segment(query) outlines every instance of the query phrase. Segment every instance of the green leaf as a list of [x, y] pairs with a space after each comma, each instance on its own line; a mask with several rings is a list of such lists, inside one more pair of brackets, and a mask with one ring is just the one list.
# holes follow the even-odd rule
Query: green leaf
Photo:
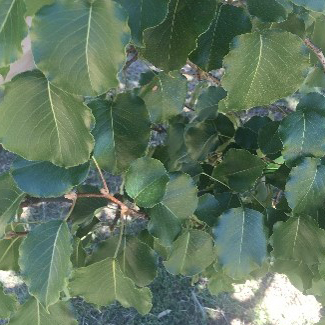
[[143, 207], [152, 207], [161, 201], [165, 193], [166, 185], [169, 180], [167, 173], [162, 163], [158, 160], [146, 157], [138, 159], [132, 163], [126, 174], [125, 183], [125, 188], [128, 195], [133, 198], [136, 204]]
[[181, 222], [185, 220], [195, 212], [198, 203], [197, 192], [197, 188], [189, 175], [180, 172], [170, 173], [170, 180], [167, 185], [165, 194], [161, 202], [149, 210], [150, 220], [148, 224], [148, 229], [151, 235], [159, 239], [162, 245], [170, 246], [180, 232], [181, 230]]
[[[247, 6], [250, 14], [257, 17], [264, 22], [278, 22], [286, 20], [288, 13], [289, 9], [293, 9], [289, 1], [265, 0], [247, 0]], [[282, 5], [286, 2], [286, 6]]]
[[304, 20], [298, 15], [293, 13], [290, 13], [285, 21], [278, 23], [273, 23], [271, 24], [271, 28], [277, 29], [281, 29], [297, 35], [302, 38], [304, 38], [306, 33]]
[[278, 131], [280, 123], [277, 121], [272, 121], [260, 129], [258, 133], [258, 145], [262, 152], [267, 155], [268, 154], [274, 154], [281, 151], [283, 147]]
[[166, 71], [166, 72], [179, 69], [185, 64], [189, 53], [196, 48], [196, 38], [207, 29], [213, 16], [214, 10], [217, 2], [213, 0], [170, 0], [167, 15], [162, 23], [157, 26], [150, 28], [144, 31], [144, 42], [146, 47], [143, 51], [144, 57], [156, 66]]
[[128, 93], [118, 95], [114, 102], [109, 102], [105, 100], [97, 100], [90, 103], [89, 106], [92, 110], [96, 120], [96, 126], [92, 132], [96, 141], [94, 152], [95, 157], [102, 168], [114, 174], [119, 174], [125, 171], [130, 165], [132, 161], [144, 155], [148, 145], [150, 136], [150, 123], [148, 113], [145, 105], [142, 99]]
[[26, 37], [28, 29], [25, 20], [24, 15], [25, 17], [26, 7], [24, 1], [18, 0], [1, 0], [0, 3], [0, 67], [4, 67], [17, 60], [21, 56], [22, 52], [21, 41]]
[[80, 238], [76, 237], [74, 237], [73, 242], [73, 251], [71, 256], [71, 260], [73, 267], [78, 268], [85, 266], [85, 262], [86, 260], [87, 254], [83, 247], [82, 241]]
[[183, 233], [173, 244], [167, 260], [164, 264], [167, 270], [174, 275], [180, 274], [188, 276], [193, 276], [200, 273], [214, 261], [215, 255], [212, 237], [207, 233], [200, 230], [190, 230]]
[[5, 173], [0, 176], [0, 238], [5, 233], [5, 229], [8, 223], [16, 214], [21, 202], [24, 198], [25, 194], [17, 187], [13, 179], [9, 173]]
[[311, 215], [315, 214], [317, 210], [323, 206], [325, 193], [325, 166], [320, 164], [320, 160], [313, 158], [305, 158], [298, 165], [291, 170], [285, 189], [285, 195], [289, 205], [293, 212], [299, 214], [301, 213]]
[[221, 163], [216, 166], [213, 171], [212, 176], [213, 177], [220, 182], [227, 185], [227, 186], [235, 191], [240, 192], [248, 190], [252, 187], [257, 179], [262, 176], [262, 174], [265, 164], [261, 159], [245, 150], [239, 149], [229, 149]]
[[59, 220], [53, 220], [39, 225], [32, 229], [20, 247], [20, 253], [19, 264], [27, 285], [31, 294], [36, 297], [47, 311], [49, 306], [55, 304], [59, 299], [61, 291], [65, 288], [68, 276], [69, 276], [71, 267], [70, 256], [72, 252], [71, 238], [69, 229], [67, 223]]
[[23, 238], [19, 237], [16, 237], [16, 238], [0, 240], [0, 270], [6, 271], [11, 270], [18, 272], [19, 270], [18, 260], [19, 254], [19, 248]]
[[70, 191], [75, 186], [83, 182], [86, 178], [88, 174], [90, 165], [89, 162], [79, 166], [73, 167], [68, 169], [54, 165], [50, 162], [36, 161], [29, 161], [22, 158], [17, 158], [12, 165], [11, 173], [16, 183], [20, 189], [32, 196], [37, 197], [58, 197]]
[[142, 46], [143, 33], [145, 29], [158, 25], [164, 18], [167, 12], [167, 8], [168, 0], [135, 0], [131, 1], [127, 0], [115, 0], [119, 3], [125, 8], [129, 15], [129, 19], [128, 23], [130, 27], [132, 34], [132, 40], [135, 45]]
[[29, 324], [42, 325], [77, 325], [78, 323], [73, 314], [72, 310], [67, 302], [60, 301], [54, 305], [50, 306], [48, 311], [32, 296], [25, 304], [21, 305], [17, 312], [10, 320], [9, 325], [25, 325]]
[[17, 308], [18, 303], [14, 296], [5, 294], [2, 289], [2, 287], [0, 284], [0, 317], [3, 318], [9, 318], [12, 312], [15, 312]]
[[0, 70], [0, 74], [3, 78], [4, 79], [5, 79], [7, 75], [10, 70], [10, 64], [9, 66], [1, 67]]
[[198, 46], [190, 55], [190, 60], [204, 70], [207, 71], [222, 68], [222, 61], [224, 57], [229, 51], [229, 43], [235, 36], [250, 32], [252, 25], [249, 17], [246, 13], [243, 8], [238, 8], [234, 6], [221, 3], [219, 3], [216, 8], [213, 19], [209, 27], [198, 39]]
[[227, 274], [235, 279], [239, 279], [245, 276], [262, 265], [267, 253], [267, 240], [264, 228], [264, 216], [259, 212], [251, 209], [243, 208], [235, 208], [225, 211], [219, 218], [218, 224], [214, 227], [213, 231], [215, 239], [219, 261]]
[[325, 155], [325, 97], [320, 94], [312, 93], [303, 97], [300, 101], [295, 111], [282, 120], [279, 129], [279, 134], [284, 146], [282, 153], [285, 160], [290, 164], [299, 158], [307, 156], [322, 157]]
[[[315, 44], [316, 44], [319, 49], [324, 53], [325, 51], [325, 42], [324, 38], [325, 22], [325, 16], [323, 15], [319, 15], [315, 21], [314, 26], [313, 32], [311, 36], [311, 41]], [[319, 63], [319, 59], [312, 50], [311, 53], [311, 63], [315, 64]], [[324, 14], [325, 12], [325, 4], [324, 6]]]
[[295, 4], [299, 6], [302, 6], [308, 10], [310, 10], [318, 12], [325, 12], [325, 4], [324, 0], [289, 0], [291, 1]]
[[32, 48], [36, 65], [41, 69], [51, 83], [64, 90], [76, 94], [94, 96], [104, 93], [111, 88], [118, 86], [117, 74], [125, 60], [125, 47], [130, 38], [130, 31], [127, 25], [127, 16], [125, 11], [115, 2], [111, 0], [98, 0], [94, 1], [56, 1], [53, 5], [44, 7], [34, 16], [31, 32]]
[[285, 222], [278, 222], [274, 227], [274, 231], [271, 239], [273, 247], [273, 254], [276, 258], [286, 260], [293, 260], [305, 263], [305, 264], [310, 265], [320, 262], [324, 259], [325, 249], [325, 231], [319, 228], [317, 223], [311, 216], [299, 216], [295, 217], [291, 217]]
[[208, 289], [212, 295], [217, 295], [224, 292], [231, 292], [233, 291], [233, 287], [234, 279], [233, 279], [227, 275], [221, 270], [220, 266], [215, 264], [207, 269], [206, 275], [208, 278], [208, 286], [207, 284]]
[[93, 117], [89, 108], [83, 104], [81, 100], [50, 84], [41, 72], [36, 71], [22, 73], [6, 84], [4, 99], [0, 103], [0, 140], [5, 148], [18, 154], [28, 160], [49, 161], [61, 167], [72, 167], [84, 163], [89, 160], [95, 142], [90, 132], [90, 128], [94, 121]]
[[178, 72], [166, 73], [162, 72], [155, 76], [152, 81], [141, 89], [140, 95], [144, 100], [148, 109], [151, 121], [155, 123], [165, 122], [182, 112], [187, 92], [187, 79]]
[[[124, 236], [117, 257], [120, 266], [123, 273], [133, 281], [138, 286], [143, 287], [151, 283], [156, 276], [157, 263], [157, 259], [153, 250], [146, 244], [141, 241], [136, 237]], [[103, 260], [109, 257], [113, 258], [118, 245], [118, 237], [116, 236], [99, 243], [98, 247], [93, 253], [87, 263], [89, 265]]]
[[[228, 94], [227, 98], [222, 101], [223, 106], [221, 111], [235, 111], [246, 109], [257, 106], [268, 105], [279, 99], [292, 94], [299, 88], [304, 79], [304, 74], [308, 67], [308, 60], [307, 55], [303, 53], [302, 48], [303, 42], [299, 37], [288, 32], [277, 30], [265, 30], [260, 33], [256, 32], [235, 37], [232, 49], [228, 55], [224, 58], [224, 64], [226, 68], [226, 72], [222, 80], [223, 87], [227, 90]], [[247, 56], [242, 54], [247, 52]]]
[[137, 289], [132, 280], [124, 276], [118, 261], [112, 258], [106, 258], [106, 259], [83, 268], [77, 269], [74, 274], [70, 284], [71, 294], [75, 296], [78, 295], [83, 297], [88, 302], [100, 306], [105, 306], [111, 304], [116, 300], [121, 303], [124, 307], [134, 307], [143, 315], [148, 313], [152, 307], [151, 300], [151, 291], [147, 288]]
[[43, 6], [52, 4], [55, 1], [53, 0], [24, 0], [26, 4], [27, 9], [26, 16], [34, 16]]

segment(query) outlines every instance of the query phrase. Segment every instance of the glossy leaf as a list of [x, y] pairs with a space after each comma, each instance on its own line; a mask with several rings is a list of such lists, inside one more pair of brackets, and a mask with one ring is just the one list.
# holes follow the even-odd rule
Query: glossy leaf
[[42, 73], [38, 71], [26, 72], [14, 78], [10, 83], [6, 84], [4, 100], [0, 103], [0, 140], [5, 148], [20, 155], [26, 159], [31, 160], [49, 161], [61, 167], [71, 167], [84, 163], [89, 160], [94, 144], [94, 140], [90, 132], [90, 128], [94, 121], [91, 111], [77, 98], [63, 91], [49, 83]]
[[171, 251], [167, 260], [164, 264], [167, 270], [174, 275], [180, 274], [188, 276], [192, 276], [201, 272], [213, 262], [215, 258], [215, 254], [213, 246], [213, 241], [211, 237], [208, 233], [198, 230], [190, 230], [183, 233], [173, 244], [171, 248]]
[[312, 93], [303, 97], [300, 101], [295, 112], [289, 114], [286, 118], [282, 120], [279, 129], [279, 133], [284, 146], [282, 153], [286, 161], [291, 164], [297, 159], [306, 156], [321, 157], [325, 156], [325, 97], [320, 94]]
[[12, 270], [16, 272], [20, 271], [19, 270], [18, 260], [19, 254], [19, 248], [23, 238], [19, 237], [15, 237], [17, 238], [8, 239], [4, 239], [0, 240], [0, 270], [7, 271]]
[[22, 50], [21, 43], [27, 34], [27, 25], [24, 18], [26, 10], [26, 7], [24, 1], [18, 0], [1, 0], [0, 3], [0, 68], [7, 66], [11, 63], [17, 60], [22, 54]]
[[163, 165], [160, 161], [151, 158], [146, 157], [138, 159], [132, 163], [126, 174], [125, 184], [125, 188], [129, 196], [133, 198], [137, 205], [144, 207], [151, 207], [160, 202], [165, 194], [166, 185], [169, 180], [167, 173]]
[[125, 11], [115, 2], [111, 0], [98, 0], [94, 1], [56, 1], [53, 5], [43, 7], [34, 18], [31, 32], [32, 48], [36, 65], [41, 69], [51, 83], [64, 90], [75, 94], [95, 96], [101, 94], [118, 85], [117, 74], [124, 62], [125, 52], [125, 47], [130, 37], [130, 31], [127, 25], [127, 16]]
[[28, 324], [43, 325], [77, 325], [78, 323], [73, 314], [72, 310], [67, 302], [60, 301], [54, 305], [50, 306], [48, 312], [33, 296], [27, 300], [27, 302], [20, 306], [17, 312], [10, 320], [9, 325], [24, 325]]
[[219, 218], [219, 223], [215, 226], [213, 231], [215, 239], [219, 261], [227, 274], [235, 279], [239, 279], [245, 276], [262, 265], [267, 253], [267, 240], [264, 228], [264, 217], [260, 212], [250, 209], [244, 208], [235, 208], [225, 211]]
[[74, 274], [70, 284], [71, 294], [75, 296], [78, 295], [83, 297], [87, 302], [92, 303], [98, 306], [105, 306], [110, 304], [117, 300], [125, 307], [133, 307], [137, 309], [140, 314], [147, 314], [150, 310], [152, 306], [151, 301], [151, 291], [147, 288], [136, 288], [133, 281], [124, 275], [118, 262], [112, 258], [106, 258], [106, 259], [83, 268], [77, 269]]
[[225, 184], [235, 191], [239, 192], [247, 190], [251, 188], [254, 184], [257, 179], [262, 176], [262, 174], [265, 164], [261, 159], [245, 150], [239, 149], [230, 149], [226, 154], [224, 158], [221, 163], [214, 168], [212, 175], [215, 179], [224, 184]]
[[55, 304], [59, 299], [61, 291], [65, 288], [68, 276], [69, 276], [71, 267], [70, 256], [72, 252], [70, 233], [67, 223], [59, 220], [54, 220], [39, 225], [32, 229], [20, 247], [20, 254], [19, 263], [21, 270], [29, 289], [29, 292], [38, 299], [47, 311], [49, 306]]
[[198, 39], [198, 47], [190, 54], [190, 60], [204, 70], [207, 71], [222, 68], [222, 61], [224, 57], [229, 51], [229, 43], [235, 36], [250, 32], [252, 26], [249, 17], [242, 8], [238, 8], [234, 6], [221, 3], [219, 3], [216, 7], [213, 19], [209, 27]]
[[295, 217], [291, 217], [285, 222], [278, 222], [274, 227], [274, 231], [272, 236], [273, 254], [276, 258], [287, 260], [293, 260], [305, 263], [305, 264], [310, 265], [320, 262], [323, 259], [325, 251], [325, 240], [324, 242], [325, 231], [319, 228], [316, 221], [312, 217], [306, 216], [299, 216]]
[[5, 229], [8, 223], [16, 214], [21, 202], [24, 198], [25, 194], [17, 187], [13, 179], [9, 173], [5, 173], [0, 176], [0, 238], [5, 233]]
[[278, 30], [265, 30], [260, 33], [256, 32], [235, 37], [232, 49], [223, 61], [227, 71], [222, 79], [222, 85], [228, 93], [227, 98], [222, 101], [223, 106], [221, 111], [233, 111], [246, 109], [257, 106], [268, 105], [279, 99], [292, 94], [299, 88], [304, 79], [304, 74], [308, 66], [308, 59], [302, 50], [302, 40], [297, 36], [287, 32]]
[[109, 102], [105, 100], [97, 100], [88, 104], [92, 110], [96, 120], [96, 125], [92, 133], [95, 137], [96, 143], [94, 151], [94, 155], [101, 167], [102, 168], [114, 174], [119, 174], [127, 169], [132, 161], [144, 155], [149, 142], [150, 132], [150, 123], [148, 114], [144, 102], [138, 97], [127, 93], [118, 95], [114, 102]]
[[12, 165], [11, 173], [16, 183], [20, 189], [32, 196], [37, 197], [58, 197], [70, 191], [73, 187], [78, 185], [85, 180], [88, 174], [90, 165], [89, 163], [67, 169], [65, 168], [56, 166], [49, 162], [37, 161], [29, 161], [22, 158], [17, 158]]
[[116, 2], [120, 3], [129, 14], [129, 19], [128, 23], [130, 27], [132, 34], [132, 40], [136, 45], [140, 46], [142, 45], [143, 33], [145, 29], [158, 25], [164, 18], [167, 12], [167, 8], [168, 0], [136, 0], [132, 1], [126, 0], [116, 0]]
[[144, 35], [145, 50], [143, 52], [145, 58], [158, 67], [166, 71], [172, 71], [180, 68], [185, 64], [189, 53], [196, 48], [196, 38], [207, 29], [212, 18], [217, 1], [209, 0], [171, 0], [169, 3], [168, 12], [163, 22], [156, 26], [145, 30]]
[[14, 312], [17, 308], [17, 302], [13, 295], [8, 295], [3, 292], [2, 287], [0, 284], [0, 317], [3, 318], [9, 318], [12, 312]]
[[317, 210], [323, 206], [325, 193], [325, 166], [321, 164], [319, 159], [311, 158], [304, 158], [302, 162], [292, 169], [289, 175], [285, 189], [285, 195], [289, 205], [293, 212], [299, 214], [303, 213], [311, 215], [315, 214]]
[[168, 73], [161, 72], [148, 84], [141, 90], [140, 95], [144, 100], [148, 109], [151, 121], [154, 123], [158, 123], [165, 122], [182, 112], [187, 92], [187, 79], [178, 72]]
[[305, 7], [308, 10], [310, 10], [318, 12], [325, 12], [325, 2], [322, 0], [290, 0], [296, 5]]

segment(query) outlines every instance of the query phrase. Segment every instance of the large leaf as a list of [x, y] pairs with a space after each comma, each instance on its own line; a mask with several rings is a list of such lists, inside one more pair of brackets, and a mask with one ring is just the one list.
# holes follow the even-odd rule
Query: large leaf
[[37, 298], [47, 311], [49, 306], [55, 304], [59, 299], [60, 293], [65, 287], [70, 271], [71, 266], [70, 257], [72, 250], [70, 231], [66, 222], [58, 220], [54, 220], [39, 225], [30, 231], [28, 235], [20, 247], [20, 254], [19, 263], [21, 270], [29, 289], [30, 293]]
[[173, 244], [171, 248], [171, 251], [167, 260], [164, 264], [167, 270], [174, 275], [180, 274], [188, 276], [192, 276], [201, 272], [213, 262], [215, 258], [215, 253], [211, 236], [206, 232], [198, 230], [190, 230], [183, 233]]
[[317, 223], [311, 216], [298, 216], [296, 217], [291, 217], [285, 222], [278, 222], [274, 227], [274, 231], [272, 236], [273, 254], [276, 258], [286, 260], [295, 260], [310, 265], [317, 263], [324, 259], [325, 249], [325, 231], [319, 228]]
[[277, 30], [265, 30], [260, 33], [256, 32], [235, 37], [232, 49], [228, 55], [224, 58], [224, 64], [226, 68], [226, 72], [222, 80], [223, 87], [228, 91], [228, 97], [222, 101], [223, 106], [222, 111], [232, 111], [246, 109], [257, 106], [268, 105], [279, 99], [292, 94], [299, 88], [304, 79], [304, 73], [308, 66], [308, 59], [307, 55], [303, 53], [302, 48], [303, 42], [299, 37], [288, 32]]
[[150, 134], [150, 123], [148, 114], [144, 102], [138, 97], [127, 93], [118, 95], [114, 102], [109, 102], [105, 100], [97, 100], [90, 103], [89, 106], [92, 110], [96, 120], [96, 125], [92, 133], [96, 139], [96, 143], [94, 151], [94, 155], [101, 167], [102, 168], [115, 174], [119, 174], [127, 169], [132, 161], [144, 155], [148, 145]]
[[48, 311], [32, 296], [25, 304], [21, 305], [17, 312], [10, 320], [9, 324], [12, 325], [49, 325], [77, 325], [78, 323], [73, 314], [72, 310], [67, 302], [60, 301], [54, 305], [50, 306]]
[[25, 195], [16, 185], [13, 179], [9, 173], [5, 173], [0, 176], [0, 238], [4, 234], [7, 223], [15, 216], [18, 209]]
[[203, 69], [207, 71], [217, 69], [222, 67], [222, 61], [224, 57], [229, 51], [229, 43], [235, 36], [249, 32], [250, 32], [252, 26], [249, 17], [242, 8], [238, 8], [234, 6], [221, 3], [217, 5], [213, 19], [209, 27], [198, 39], [198, 47], [190, 54], [190, 60]]
[[31, 32], [32, 46], [35, 62], [44, 73], [50, 82], [63, 89], [72, 93], [84, 95], [96, 95], [104, 93], [110, 88], [118, 86], [117, 73], [121, 68], [125, 59], [125, 47], [130, 37], [130, 31], [127, 25], [127, 16], [125, 11], [115, 2], [111, 0], [98, 0], [94, 1], [56, 1], [53, 5], [43, 7], [34, 18]]
[[303, 97], [300, 101], [295, 112], [292, 113], [282, 120], [279, 129], [280, 137], [284, 145], [284, 148], [282, 152], [283, 156], [287, 162], [292, 163], [297, 159], [305, 156], [322, 157], [325, 155], [325, 97], [320, 94], [312, 93]]
[[325, 166], [321, 164], [319, 159], [306, 157], [297, 167], [294, 167], [290, 173], [285, 189], [285, 195], [289, 205], [293, 212], [298, 214], [303, 213], [310, 215], [315, 214], [318, 209], [322, 207], [325, 201]]
[[66, 193], [85, 180], [88, 174], [90, 165], [89, 163], [67, 169], [65, 168], [56, 166], [49, 162], [35, 161], [29, 161], [22, 158], [17, 158], [12, 165], [12, 169], [11, 172], [14, 179], [20, 189], [29, 194], [35, 197], [57, 197]]
[[166, 122], [172, 117], [182, 113], [187, 91], [187, 79], [178, 72], [168, 74], [161, 72], [148, 84], [142, 88], [140, 95], [144, 100], [150, 115], [150, 120], [154, 123]]
[[4, 99], [0, 103], [0, 141], [6, 149], [12, 151], [29, 160], [49, 161], [59, 166], [70, 167], [85, 163], [89, 158], [94, 145], [94, 140], [90, 132], [90, 128], [94, 121], [91, 111], [83, 104], [81, 100], [50, 84], [40, 71], [31, 71], [17, 76], [11, 82], [6, 84]]
[[126, 174], [125, 184], [125, 188], [129, 196], [133, 198], [138, 205], [144, 207], [151, 207], [160, 202], [165, 194], [166, 185], [169, 180], [167, 173], [163, 165], [160, 161], [147, 157], [143, 157], [138, 159], [132, 163]]
[[214, 10], [217, 2], [213, 0], [170, 0], [169, 3], [168, 13], [164, 21], [157, 26], [147, 29], [144, 33], [144, 42], [146, 47], [143, 53], [146, 59], [147, 59], [156, 66], [166, 71], [176, 70], [182, 67], [186, 62], [188, 55], [196, 46], [196, 38], [207, 29], [213, 16]]
[[16, 301], [15, 297], [11, 295], [7, 295], [3, 292], [2, 287], [0, 284], [0, 317], [2, 318], [6, 318], [10, 317], [11, 313], [15, 311], [17, 307], [18, 302]]
[[262, 174], [265, 164], [261, 159], [245, 150], [239, 149], [230, 149], [226, 154], [224, 158], [221, 163], [214, 168], [212, 175], [215, 179], [224, 184], [235, 191], [239, 192], [243, 191], [248, 190], [252, 187], [257, 179], [262, 176]]
[[36, 12], [43, 7], [43, 6], [52, 4], [55, 0], [24, 0], [24, 1], [26, 4], [27, 9], [26, 16], [31, 16], [35, 15]]
[[16, 237], [16, 238], [0, 240], [0, 270], [9, 271], [7, 270], [12, 270], [18, 272], [19, 270], [18, 260], [19, 254], [19, 248], [23, 238], [19, 237]]
[[164, 18], [167, 12], [168, 0], [135, 0], [131, 1], [127, 0], [114, 0], [121, 4], [129, 14], [129, 20], [128, 22], [131, 29], [132, 35], [132, 41], [137, 45], [141, 46], [143, 37], [143, 31], [148, 28], [158, 25]]
[[[137, 286], [143, 287], [151, 283], [156, 276], [157, 259], [153, 250], [146, 244], [141, 241], [136, 237], [124, 236], [118, 252], [117, 259], [122, 270], [125, 275], [134, 281]], [[100, 242], [97, 248], [91, 256], [88, 262], [89, 265], [105, 259], [108, 257], [114, 257], [118, 244], [118, 237], [116, 236], [108, 239], [108, 240]]]
[[161, 202], [149, 210], [150, 220], [148, 224], [148, 229], [151, 235], [159, 239], [163, 245], [170, 246], [181, 230], [181, 222], [185, 220], [193, 214], [196, 209], [198, 202], [197, 193], [197, 189], [192, 179], [189, 175], [178, 172], [170, 173], [170, 180], [167, 185], [165, 194]]
[[0, 67], [4, 67], [17, 60], [22, 53], [21, 43], [24, 38], [27, 34], [27, 25], [24, 18], [26, 10], [25, 2], [21, 0], [0, 0]]
[[130, 278], [125, 277], [117, 260], [112, 258], [106, 258], [104, 260], [76, 270], [70, 284], [71, 294], [81, 296], [88, 302], [100, 306], [105, 306], [111, 304], [116, 300], [121, 303], [124, 307], [133, 307], [137, 309], [139, 313], [144, 314], [148, 313], [152, 307], [151, 300], [151, 291], [147, 288], [143, 288], [139, 289], [135, 287], [134, 283]]
[[306, 9], [318, 12], [325, 12], [325, 4], [324, 0], [290, 0], [296, 5], [305, 7]]
[[267, 253], [267, 240], [264, 228], [264, 216], [259, 212], [251, 209], [243, 208], [236, 208], [225, 211], [219, 218], [218, 226], [217, 224], [213, 229], [219, 260], [227, 274], [235, 279], [245, 277], [252, 271], [262, 265]]

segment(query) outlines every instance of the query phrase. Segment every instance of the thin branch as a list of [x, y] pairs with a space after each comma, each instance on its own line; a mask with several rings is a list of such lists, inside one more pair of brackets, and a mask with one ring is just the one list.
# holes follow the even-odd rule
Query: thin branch
[[102, 181], [103, 185], [104, 188], [107, 193], [109, 193], [109, 189], [106, 181], [99, 165], [97, 161], [93, 156], [92, 159], [96, 167]]
[[221, 83], [219, 79], [215, 77], [211, 74], [210, 73], [203, 70], [195, 64], [189, 60], [187, 60], [187, 64], [192, 68], [197, 71], [200, 78], [206, 80], [207, 80], [218, 85], [222, 84]]
[[306, 38], [304, 41], [304, 43], [309, 47], [307, 48], [311, 49], [318, 58], [323, 67], [324, 73], [325, 71], [325, 58], [324, 54], [320, 48], [319, 48], [314, 44], [312, 42], [309, 38]]

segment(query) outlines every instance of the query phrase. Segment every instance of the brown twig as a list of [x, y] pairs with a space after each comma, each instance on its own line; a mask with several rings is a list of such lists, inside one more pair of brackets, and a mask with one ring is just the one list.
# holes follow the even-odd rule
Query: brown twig
[[95, 165], [100, 176], [101, 180], [103, 184], [103, 186], [106, 192], [109, 193], [109, 189], [107, 183], [103, 174], [99, 165], [97, 161], [93, 156], [92, 159]]
[[195, 64], [189, 60], [187, 60], [187, 64], [192, 68], [198, 72], [198, 75], [200, 79], [208, 80], [209, 81], [218, 85], [222, 84], [221, 83], [219, 79], [215, 77], [211, 74], [210, 73], [203, 70]]
[[325, 58], [324, 54], [320, 48], [319, 48], [314, 44], [312, 42], [309, 38], [306, 38], [304, 41], [304, 42], [310, 50], [311, 49], [318, 58], [322, 66], [325, 73]]

